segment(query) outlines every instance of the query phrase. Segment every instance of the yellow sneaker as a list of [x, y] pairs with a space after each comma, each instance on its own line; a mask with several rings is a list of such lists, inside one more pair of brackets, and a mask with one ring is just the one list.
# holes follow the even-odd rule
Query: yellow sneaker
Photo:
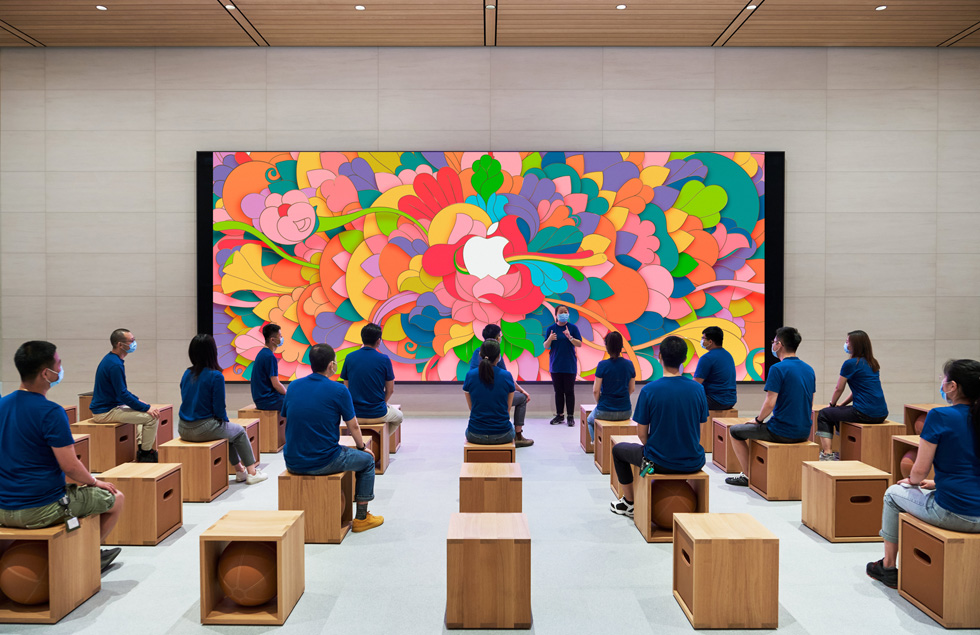
[[365, 531], [379, 526], [383, 524], [384, 520], [383, 516], [375, 516], [368, 512], [365, 519], [354, 519], [352, 522], [352, 531], [356, 533]]

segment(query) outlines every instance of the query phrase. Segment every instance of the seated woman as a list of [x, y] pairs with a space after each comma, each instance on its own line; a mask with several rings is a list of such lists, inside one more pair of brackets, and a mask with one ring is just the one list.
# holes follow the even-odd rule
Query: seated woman
[[484, 342], [480, 349], [480, 363], [478, 368], [468, 372], [463, 384], [463, 388], [470, 413], [466, 434], [466, 438], [470, 443], [488, 445], [507, 443], [515, 439], [515, 430], [509, 418], [509, 414], [515, 390], [515, 383], [510, 372], [496, 366], [500, 356], [500, 343], [491, 339]]
[[[842, 422], [871, 423], [883, 423], [886, 419], [888, 412], [879, 377], [879, 363], [874, 357], [869, 336], [863, 331], [857, 330], [848, 333], [843, 350], [850, 356], [841, 367], [840, 376], [830, 402], [830, 407], [822, 409], [818, 415], [816, 436], [821, 447], [819, 460], [839, 460], [839, 454], [831, 452], [833, 435]], [[852, 394], [838, 405], [838, 401], [848, 384]], [[848, 405], [853, 399], [853, 406]]]
[[[898, 582], [897, 564], [899, 513], [904, 511], [930, 524], [956, 532], [980, 533], [980, 399], [980, 362], [963, 359], [946, 361], [943, 371], [944, 377], [940, 385], [940, 392], [950, 407], [935, 408], [928, 413], [921, 436], [917, 457], [908, 478], [902, 479], [885, 491], [881, 535], [884, 541], [884, 559], [867, 564], [866, 574], [895, 589]], [[934, 481], [925, 478], [932, 468], [936, 471]]]
[[635, 391], [635, 370], [632, 362], [621, 357], [623, 346], [623, 337], [618, 331], [610, 331], [604, 338], [606, 350], [610, 358], [599, 363], [596, 370], [593, 390], [593, 394], [597, 402], [596, 408], [587, 416], [587, 425], [590, 437], [594, 440], [594, 423], [596, 418], [611, 421], [622, 421], [629, 420], [632, 414], [630, 395]]
[[215, 340], [210, 334], [198, 334], [192, 340], [189, 347], [189, 356], [192, 366], [184, 372], [180, 384], [182, 402], [179, 411], [178, 432], [181, 439], [191, 442], [198, 442], [228, 439], [229, 460], [236, 468], [236, 481], [254, 484], [266, 480], [268, 476], [255, 468], [256, 460], [243, 426], [229, 423], [225, 402], [225, 381], [218, 364]]

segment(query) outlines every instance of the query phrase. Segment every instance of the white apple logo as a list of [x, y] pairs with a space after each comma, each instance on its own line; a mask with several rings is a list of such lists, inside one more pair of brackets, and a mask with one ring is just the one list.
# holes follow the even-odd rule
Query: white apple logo
[[504, 236], [496, 236], [489, 238], [484, 238], [478, 236], [468, 239], [463, 248], [463, 262], [469, 274], [482, 278], [489, 276], [497, 279], [508, 273], [510, 266], [504, 259], [503, 251], [509, 242]]

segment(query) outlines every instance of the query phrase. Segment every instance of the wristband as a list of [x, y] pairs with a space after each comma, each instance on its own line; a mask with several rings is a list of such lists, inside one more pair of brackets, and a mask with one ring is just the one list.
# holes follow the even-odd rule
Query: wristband
[[355, 446], [355, 450], [356, 449], [359, 451], [365, 451], [366, 449], [366, 444], [359, 447]]
[[754, 420], [756, 424], [758, 424], [760, 425], [764, 423], [763, 421], [760, 421], [758, 416], [756, 416]]

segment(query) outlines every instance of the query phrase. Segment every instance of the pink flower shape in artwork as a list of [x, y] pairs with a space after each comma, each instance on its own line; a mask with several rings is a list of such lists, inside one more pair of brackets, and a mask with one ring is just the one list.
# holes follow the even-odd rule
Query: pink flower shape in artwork
[[283, 195], [272, 193], [266, 199], [266, 206], [259, 217], [258, 222], [259, 229], [267, 236], [279, 244], [297, 244], [313, 234], [317, 225], [316, 211], [305, 194], [297, 189]]

